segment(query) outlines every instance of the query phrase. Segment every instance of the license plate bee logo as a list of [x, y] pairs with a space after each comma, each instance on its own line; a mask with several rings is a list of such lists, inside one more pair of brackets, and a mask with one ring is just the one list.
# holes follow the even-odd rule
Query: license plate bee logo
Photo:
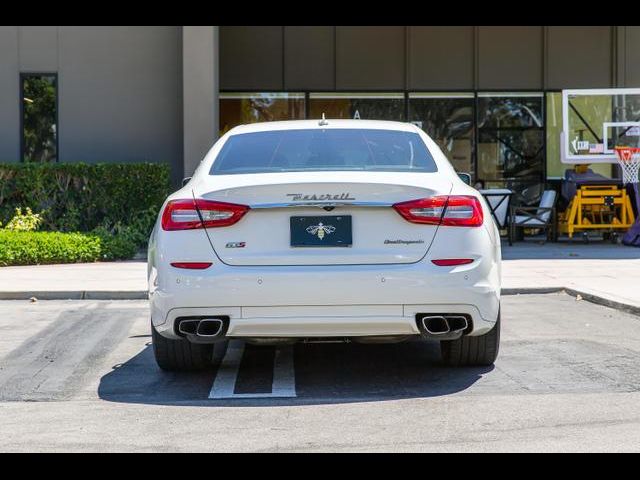
[[319, 222], [318, 225], [313, 225], [306, 228], [307, 232], [312, 235], [316, 235], [321, 240], [326, 236], [324, 235], [333, 233], [337, 229], [333, 226], [329, 225], [325, 225], [321, 222]]

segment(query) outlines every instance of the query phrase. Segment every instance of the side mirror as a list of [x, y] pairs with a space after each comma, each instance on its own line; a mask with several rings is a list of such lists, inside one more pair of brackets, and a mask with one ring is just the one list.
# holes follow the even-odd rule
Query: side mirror
[[470, 174], [468, 173], [462, 173], [458, 172], [458, 175], [459, 177], [465, 184], [470, 185], [471, 185], [472, 179]]
[[183, 188], [191, 179], [193, 177], [185, 177], [187, 178], [183, 178], [182, 183]]

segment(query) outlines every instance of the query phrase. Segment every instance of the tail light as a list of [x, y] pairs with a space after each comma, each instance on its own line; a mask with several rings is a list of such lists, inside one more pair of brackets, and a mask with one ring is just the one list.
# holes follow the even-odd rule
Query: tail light
[[392, 205], [407, 221], [414, 223], [451, 226], [477, 227], [482, 225], [483, 221], [483, 212], [480, 202], [476, 197], [456, 195], [454, 196], [438, 196], [399, 203]]
[[212, 264], [212, 262], [172, 262], [171, 264], [174, 268], [187, 269], [197, 270], [201, 270], [209, 268]]
[[437, 265], [438, 266], [458, 266], [473, 263], [474, 259], [434, 259], [436, 260], [431, 260], [433, 264]]
[[249, 210], [248, 206], [227, 203], [200, 199], [186, 199], [184, 200], [172, 200], [168, 202], [163, 212], [162, 219], [162, 228], [168, 231], [220, 227], [230, 226], [238, 222], [245, 214]]

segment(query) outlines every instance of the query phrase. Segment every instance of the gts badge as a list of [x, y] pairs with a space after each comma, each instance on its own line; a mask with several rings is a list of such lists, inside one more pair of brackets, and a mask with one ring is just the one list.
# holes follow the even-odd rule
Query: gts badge
[[226, 244], [226, 248], [244, 248], [246, 244], [246, 242], [229, 242]]

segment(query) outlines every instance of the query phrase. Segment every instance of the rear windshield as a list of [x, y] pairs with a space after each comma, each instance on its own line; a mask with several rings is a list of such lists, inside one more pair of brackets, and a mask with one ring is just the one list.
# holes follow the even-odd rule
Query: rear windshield
[[307, 129], [258, 132], [234, 135], [227, 140], [213, 164], [210, 173], [214, 175], [309, 171], [381, 171], [404, 172], [437, 172], [436, 164], [422, 139], [417, 133], [389, 130], [365, 129]]

